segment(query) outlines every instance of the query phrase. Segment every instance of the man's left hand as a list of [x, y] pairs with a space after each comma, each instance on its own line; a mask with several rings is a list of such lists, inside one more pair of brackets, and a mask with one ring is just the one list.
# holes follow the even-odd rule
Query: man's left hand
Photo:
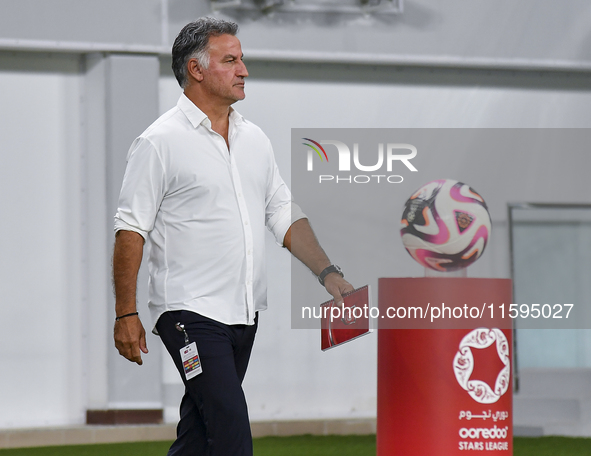
[[324, 284], [327, 291], [334, 297], [335, 305], [341, 307], [344, 302], [342, 295], [350, 292], [354, 291], [354, 287], [348, 282], [339, 274], [334, 272], [327, 275], [324, 279]]

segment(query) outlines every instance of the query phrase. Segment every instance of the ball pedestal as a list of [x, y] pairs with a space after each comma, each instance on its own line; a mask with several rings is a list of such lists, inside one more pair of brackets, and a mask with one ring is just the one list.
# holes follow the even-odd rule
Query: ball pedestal
[[[379, 283], [379, 300], [380, 316], [386, 316], [389, 309], [420, 307], [429, 315], [425, 322], [410, 318], [380, 318], [378, 324], [378, 375], [377, 456], [450, 456], [472, 454], [512, 455], [512, 373], [509, 361], [512, 357], [512, 332], [509, 317], [501, 318], [500, 304], [505, 303], [505, 311], [511, 301], [511, 281], [506, 279], [446, 278], [380, 278]], [[439, 318], [437, 322], [439, 329], [431, 329], [430, 319], [432, 307], [453, 309], [458, 307], [465, 310], [474, 307], [485, 311], [488, 318], [455, 318], [450, 309], [449, 318]]]

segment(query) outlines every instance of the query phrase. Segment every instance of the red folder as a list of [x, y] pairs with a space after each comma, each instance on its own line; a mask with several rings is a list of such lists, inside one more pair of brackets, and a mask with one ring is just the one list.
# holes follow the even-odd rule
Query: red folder
[[372, 332], [370, 325], [370, 311], [371, 305], [370, 300], [371, 296], [369, 286], [367, 285], [344, 295], [344, 310], [334, 305], [334, 299], [321, 304], [320, 308], [322, 313], [321, 322], [321, 348], [324, 351]]

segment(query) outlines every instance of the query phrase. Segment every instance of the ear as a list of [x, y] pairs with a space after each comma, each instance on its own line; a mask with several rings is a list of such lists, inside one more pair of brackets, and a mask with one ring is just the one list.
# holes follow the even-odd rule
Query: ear
[[193, 78], [198, 82], [202, 81], [204, 77], [202, 69], [199, 64], [198, 60], [194, 58], [193, 58], [188, 61], [187, 66], [188, 75], [189, 75]]

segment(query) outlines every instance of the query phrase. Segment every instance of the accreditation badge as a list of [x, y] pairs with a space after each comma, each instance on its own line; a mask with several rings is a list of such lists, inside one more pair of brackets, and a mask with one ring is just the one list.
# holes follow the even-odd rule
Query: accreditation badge
[[202, 373], [202, 368], [195, 341], [180, 349], [180, 353], [186, 380], [190, 380], [191, 379]]

